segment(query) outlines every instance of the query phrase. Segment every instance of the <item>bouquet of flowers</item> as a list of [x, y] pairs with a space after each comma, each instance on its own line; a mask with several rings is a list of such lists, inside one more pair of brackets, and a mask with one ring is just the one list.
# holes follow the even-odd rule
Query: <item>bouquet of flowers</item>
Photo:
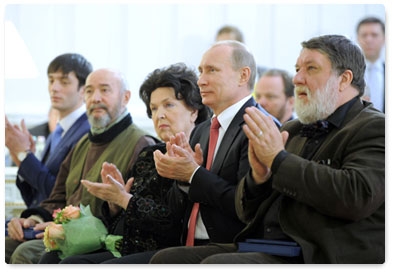
[[55, 210], [53, 214], [54, 222], [47, 226], [44, 232], [44, 243], [47, 252], [55, 250], [59, 250], [59, 257], [63, 259], [70, 256], [92, 252], [103, 248], [108, 250], [116, 257], [120, 257], [121, 255], [119, 251], [121, 247], [122, 236], [113, 235], [109, 235], [105, 226], [101, 220], [92, 215], [89, 205], [85, 208], [82, 204], [80, 207], [75, 207], [70, 205], [62, 209]]

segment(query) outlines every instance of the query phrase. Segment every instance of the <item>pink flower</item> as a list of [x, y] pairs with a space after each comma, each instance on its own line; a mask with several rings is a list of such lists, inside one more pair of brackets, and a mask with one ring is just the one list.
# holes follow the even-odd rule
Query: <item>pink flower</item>
[[79, 207], [75, 207], [71, 205], [70, 205], [66, 207], [62, 210], [63, 212], [63, 218], [69, 220], [74, 219], [78, 219], [80, 216], [80, 209]]
[[57, 214], [61, 212], [62, 209], [58, 208], [59, 209], [54, 210], [52, 216], [54, 218], [56, 218]]

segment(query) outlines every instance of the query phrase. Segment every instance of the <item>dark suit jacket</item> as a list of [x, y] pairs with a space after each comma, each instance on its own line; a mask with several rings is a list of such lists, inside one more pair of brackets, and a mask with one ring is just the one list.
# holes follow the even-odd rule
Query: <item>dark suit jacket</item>
[[237, 188], [236, 207], [239, 218], [248, 223], [247, 227], [236, 237], [236, 241], [252, 238], [262, 230], [262, 220], [266, 212], [277, 196], [283, 195], [279, 212], [279, 220], [282, 230], [302, 246], [304, 261], [308, 263], [383, 263], [385, 258], [385, 134], [385, 119], [383, 114], [373, 108], [371, 103], [363, 102], [357, 100], [349, 110], [340, 128], [333, 129], [310, 161], [299, 157], [306, 139], [298, 135], [301, 125], [298, 119], [285, 124], [284, 128], [290, 135], [285, 148], [289, 153], [272, 176], [271, 193], [249, 201], [245, 195], [245, 185], [251, 177], [247, 175]]
[[90, 126], [86, 114], [82, 114], [62, 138], [57, 147], [56, 153], [49, 156], [49, 146], [51, 137], [47, 137], [46, 145], [43, 152], [43, 156], [41, 161], [34, 156], [34, 154], [30, 154], [24, 159], [19, 168], [16, 183], [27, 206], [29, 208], [38, 206], [40, 202], [48, 197], [55, 183], [57, 174], [61, 164], [69, 152], [83, 135], [89, 131]]
[[[199, 202], [201, 215], [211, 241], [220, 243], [231, 242], [234, 237], [245, 225], [238, 218], [236, 214], [234, 202], [236, 185], [247, 172], [249, 168], [248, 155], [248, 139], [241, 128], [244, 123], [243, 116], [245, 112], [245, 108], [252, 106], [258, 107], [267, 114], [267, 112], [257, 104], [252, 97], [242, 107], [233, 119], [224, 136], [218, 150], [210, 171], [201, 166], [194, 175], [189, 190], [189, 197], [192, 202]], [[208, 149], [208, 145], [211, 121], [207, 120], [196, 127], [192, 133], [190, 141], [191, 147], [195, 147], [196, 143], [200, 143], [204, 153], [204, 158], [206, 161]], [[186, 228], [190, 213], [190, 209], [186, 215], [184, 234], [186, 234]], [[205, 160], [202, 165], [206, 166]]]

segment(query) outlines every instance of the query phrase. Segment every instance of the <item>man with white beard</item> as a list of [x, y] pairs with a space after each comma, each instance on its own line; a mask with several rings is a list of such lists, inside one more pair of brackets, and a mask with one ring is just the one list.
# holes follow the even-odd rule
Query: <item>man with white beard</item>
[[280, 133], [271, 119], [252, 108], [246, 109], [244, 130], [249, 140], [249, 160], [251, 169], [238, 186], [236, 196], [236, 210], [239, 218], [248, 225], [235, 237], [234, 244], [213, 245], [182, 249], [176, 253], [173, 248], [160, 251], [152, 258], [151, 263], [177, 263], [181, 260], [193, 263], [384, 263], [385, 259], [385, 121], [384, 114], [374, 108], [371, 103], [361, 100], [365, 86], [364, 77], [365, 63], [363, 55], [359, 48], [348, 39], [338, 35], [324, 35], [302, 43], [303, 48], [296, 63], [296, 74], [293, 80], [295, 87], [295, 109], [299, 118], [285, 124]]

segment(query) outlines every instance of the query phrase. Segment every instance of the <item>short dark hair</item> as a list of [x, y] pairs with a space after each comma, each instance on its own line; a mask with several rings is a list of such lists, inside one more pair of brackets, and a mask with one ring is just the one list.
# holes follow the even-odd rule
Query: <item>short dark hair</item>
[[47, 70], [47, 74], [54, 73], [60, 71], [64, 74], [67, 74], [74, 71], [79, 82], [78, 87], [84, 86], [86, 81], [87, 76], [91, 73], [93, 69], [91, 63], [85, 59], [82, 55], [75, 53], [67, 53], [58, 56], [50, 63]]
[[195, 110], [198, 110], [198, 116], [194, 124], [198, 124], [208, 119], [211, 115], [211, 110], [203, 104], [199, 88], [197, 84], [198, 78], [196, 72], [188, 67], [183, 63], [177, 63], [161, 69], [156, 69], [148, 75], [142, 84], [139, 91], [140, 98], [142, 99], [146, 106], [148, 118], [152, 118], [152, 112], [150, 108], [150, 100], [152, 92], [158, 88], [163, 87], [170, 87], [174, 89], [175, 97], [179, 100], [184, 100], [187, 106], [188, 106]]
[[361, 26], [362, 25], [366, 24], [375, 23], [380, 24], [383, 32], [385, 35], [385, 25], [383, 21], [376, 17], [371, 16], [363, 19], [357, 24], [356, 32], [358, 33]]
[[236, 27], [234, 26], [228, 25], [226, 25], [222, 27], [217, 31], [216, 37], [217, 37], [222, 34], [227, 33], [233, 33], [235, 36], [235, 40], [240, 41], [238, 42], [244, 43], [244, 40], [242, 32]]
[[269, 69], [264, 72], [261, 77], [266, 76], [280, 76], [282, 79], [284, 86], [284, 92], [287, 98], [295, 96], [294, 95], [294, 86], [292, 77], [287, 71], [280, 69], [272, 68], [274, 69]]
[[365, 86], [364, 74], [366, 67], [365, 59], [361, 49], [346, 37], [339, 35], [325, 35], [310, 39], [310, 40], [302, 42], [302, 47], [304, 48], [317, 50], [328, 57], [331, 63], [332, 68], [339, 76], [346, 70], [351, 70], [353, 74], [353, 78], [351, 84], [353, 86], [359, 91], [359, 95], [362, 96], [364, 92]]

